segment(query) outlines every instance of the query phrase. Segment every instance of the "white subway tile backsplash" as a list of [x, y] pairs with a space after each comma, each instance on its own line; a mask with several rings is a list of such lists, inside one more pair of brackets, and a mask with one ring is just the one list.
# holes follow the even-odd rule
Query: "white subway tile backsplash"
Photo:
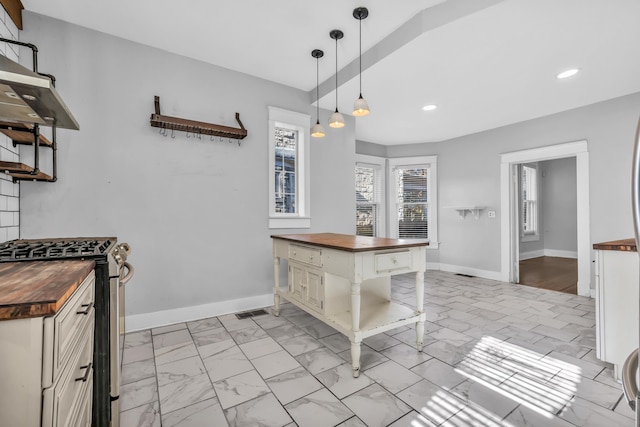
[[6, 200], [6, 210], [9, 211], [19, 212], [19, 208], [20, 206], [18, 197], [10, 197], [8, 196], [3, 198], [7, 199]]
[[[14, 184], [10, 176], [0, 172], [0, 242], [19, 238], [20, 231], [19, 229], [20, 215], [19, 211], [20, 205], [19, 201], [20, 187], [18, 183]], [[4, 8], [0, 7], [0, 36], [4, 38], [14, 39], [15, 40], [19, 39], [19, 30], [7, 14]], [[14, 147], [11, 140], [3, 135], [0, 135], [0, 161], [19, 162], [19, 152], [17, 147]], [[6, 43], [0, 43], [0, 54], [5, 55], [14, 61], [19, 62], [19, 46]]]
[[13, 212], [0, 212], [0, 227], [10, 227], [15, 226]]
[[11, 240], [18, 239], [19, 237], [19, 227], [17, 226], [13, 226], [15, 227], [8, 227], [7, 234], [7, 240]]

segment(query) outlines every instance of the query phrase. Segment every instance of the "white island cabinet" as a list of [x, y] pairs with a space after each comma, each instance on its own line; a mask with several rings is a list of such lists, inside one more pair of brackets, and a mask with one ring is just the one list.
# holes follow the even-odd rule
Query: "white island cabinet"
[[[274, 314], [279, 315], [280, 297], [284, 298], [350, 338], [353, 376], [358, 378], [360, 370], [360, 346], [364, 338], [405, 325], [415, 324], [417, 349], [422, 351], [425, 315], [423, 310], [424, 290], [424, 274], [426, 267], [426, 248], [429, 240], [419, 239], [392, 239], [327, 233], [307, 234], [273, 235], [274, 277]], [[415, 272], [415, 307], [410, 307], [391, 301], [390, 275]], [[288, 286], [280, 287], [280, 259], [288, 260]]]
[[621, 371], [625, 360], [632, 351], [638, 348], [639, 342], [639, 260], [634, 238], [616, 241], [595, 244], [596, 260], [596, 354], [599, 359], [614, 364], [614, 376], [617, 381], [621, 381]]
[[94, 261], [34, 261], [0, 263], [0, 371], [0, 426], [41, 427], [87, 427], [91, 425], [92, 405], [94, 314]]

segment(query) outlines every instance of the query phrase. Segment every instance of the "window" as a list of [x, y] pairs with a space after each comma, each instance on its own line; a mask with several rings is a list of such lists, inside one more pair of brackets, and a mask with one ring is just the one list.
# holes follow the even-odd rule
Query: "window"
[[522, 214], [522, 219], [521, 223], [523, 236], [538, 236], [538, 206], [537, 202], [538, 198], [537, 177], [537, 165], [521, 165], [521, 192]]
[[383, 172], [384, 168], [384, 159], [371, 156], [358, 155], [355, 170], [356, 222], [356, 235], [373, 236], [380, 237], [385, 235], [384, 228], [384, 202], [383, 198], [384, 178]]
[[269, 107], [269, 184], [270, 191], [269, 210], [269, 228], [310, 228], [309, 206], [309, 158], [308, 154], [309, 128], [310, 119], [309, 115], [288, 111], [273, 107]]
[[431, 241], [431, 247], [437, 248], [437, 156], [426, 156], [413, 158], [389, 159], [390, 179], [390, 213], [391, 233], [392, 237], [404, 239], [419, 238], [425, 238]]

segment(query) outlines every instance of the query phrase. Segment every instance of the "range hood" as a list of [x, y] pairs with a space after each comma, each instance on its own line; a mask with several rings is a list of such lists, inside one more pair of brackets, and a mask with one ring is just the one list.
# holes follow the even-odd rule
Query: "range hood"
[[51, 79], [47, 76], [41, 75], [30, 70], [0, 54], [0, 121], [27, 123], [36, 123], [46, 126], [51, 126], [55, 123], [56, 127], [75, 130], [79, 130], [79, 125], [56, 90]]

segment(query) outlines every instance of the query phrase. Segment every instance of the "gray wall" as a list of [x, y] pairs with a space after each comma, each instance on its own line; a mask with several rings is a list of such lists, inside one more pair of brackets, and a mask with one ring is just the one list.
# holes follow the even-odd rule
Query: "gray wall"
[[[21, 183], [21, 225], [23, 238], [106, 235], [131, 243], [136, 275], [127, 287], [127, 314], [140, 314], [271, 293], [273, 278], [270, 235], [291, 232], [355, 232], [353, 185], [342, 185], [354, 182], [355, 142], [352, 118], [341, 131], [326, 127], [328, 135], [321, 140], [311, 140], [311, 229], [287, 230], [268, 230], [268, 105], [310, 114], [310, 102], [307, 93], [32, 13], [25, 13], [25, 30], [21, 38], [40, 47], [40, 70], [56, 75], [60, 92], [81, 125], [81, 131], [59, 131], [59, 181], [53, 184]], [[238, 111], [249, 135], [241, 144], [188, 138], [180, 131], [175, 138], [161, 136], [149, 123], [154, 95], [160, 95], [162, 114], [237, 127], [234, 115]], [[313, 79], [314, 63], [310, 62], [309, 79]], [[322, 111], [325, 124], [328, 112]]]
[[543, 219], [544, 249], [577, 253], [577, 198], [576, 175], [576, 161], [575, 157], [540, 162], [542, 176], [541, 180], [542, 186], [542, 192], [541, 196]]
[[[631, 161], [635, 131], [640, 111], [640, 92], [596, 104], [439, 143], [388, 146], [386, 150], [387, 157], [400, 157], [416, 155], [438, 155], [439, 215], [439, 238], [442, 243], [437, 255], [431, 255], [434, 259], [438, 257], [441, 263], [495, 272], [500, 272], [500, 216], [508, 213], [500, 211], [500, 154], [572, 141], [587, 140], [589, 152], [591, 243], [633, 237], [630, 192]], [[482, 205], [497, 211], [497, 219], [488, 219], [485, 211], [480, 220], [459, 220], [456, 213], [447, 207], [457, 205]], [[356, 151], [371, 152], [370, 148], [358, 143]]]
[[539, 204], [539, 215], [540, 239], [533, 241], [520, 241], [520, 252], [521, 258], [528, 253], [540, 251], [550, 256], [556, 256], [560, 254], [577, 256], [577, 200], [576, 161], [575, 157], [570, 157], [538, 162]]

